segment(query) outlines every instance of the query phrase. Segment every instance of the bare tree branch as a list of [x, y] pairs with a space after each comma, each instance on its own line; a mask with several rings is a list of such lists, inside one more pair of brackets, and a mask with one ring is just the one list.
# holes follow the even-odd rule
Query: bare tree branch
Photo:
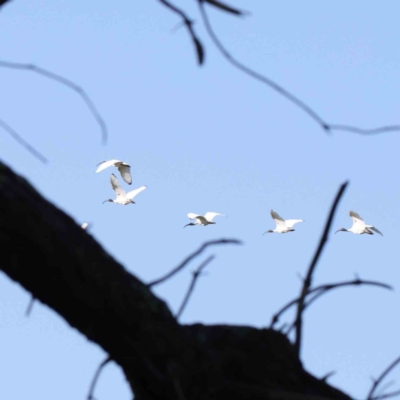
[[100, 126], [102, 134], [102, 139], [104, 145], [107, 141], [108, 134], [107, 129], [105, 122], [92, 101], [83, 88], [77, 85], [73, 82], [60, 75], [54, 73], [45, 69], [32, 64], [19, 63], [0, 60], [0, 67], [13, 69], [26, 70], [31, 71], [38, 74], [50, 79], [54, 80], [68, 87], [74, 91], [80, 96], [87, 106], [93, 116]]
[[245, 12], [237, 9], [236, 9], [228, 5], [216, 0], [205, 0], [208, 4], [212, 5], [217, 8], [226, 12], [231, 13], [238, 16], [242, 16], [248, 13]]
[[107, 364], [111, 361], [112, 361], [110, 357], [108, 356], [98, 367], [93, 378], [90, 386], [89, 391], [87, 398], [87, 400], [95, 400], [93, 393], [99, 377], [102, 370], [105, 366]]
[[211, 255], [213, 256], [208, 257], [193, 273], [192, 279], [186, 294], [182, 303], [175, 317], [178, 320], [183, 312], [188, 302], [196, 284], [197, 280], [206, 266], [215, 258], [215, 255]]
[[[334, 289], [343, 287], [348, 286], [355, 286], [364, 285], [380, 287], [389, 290], [393, 290], [393, 287], [384, 283], [373, 281], [369, 281], [357, 279], [353, 281], [340, 282], [335, 284], [328, 284], [319, 286], [314, 289], [309, 291], [308, 294], [316, 293], [316, 294], [303, 305], [303, 313], [305, 309], [306, 309], [321, 296], [326, 293]], [[286, 329], [285, 334], [288, 335], [296, 326], [296, 320]], [[298, 303], [300, 299], [296, 302]]]
[[35, 157], [44, 163], [47, 163], [48, 161], [42, 154], [26, 141], [13, 129], [5, 122], [2, 120], [0, 120], [0, 125], [6, 132], [10, 134], [10, 136], [26, 149], [29, 152]]
[[196, 52], [199, 65], [202, 65], [204, 62], [204, 48], [200, 41], [196, 35], [193, 28], [193, 21], [189, 19], [185, 13], [180, 9], [167, 0], [158, 0], [168, 8], [177, 14], [181, 17], [194, 44]]
[[[363, 280], [359, 278], [354, 279], [356, 280], [321, 285], [309, 290], [306, 295], [307, 296], [316, 293], [311, 299], [307, 301], [303, 308], [304, 309], [306, 308], [319, 297], [324, 294], [333, 289], [334, 289], [346, 286], [369, 285], [376, 286], [391, 290], [394, 288], [384, 283], [373, 281]], [[296, 298], [288, 303], [279, 310], [278, 312], [274, 314], [271, 320], [270, 327], [271, 329], [277, 323], [284, 312], [285, 312], [300, 301], [300, 298]]]
[[199, 255], [209, 246], [217, 245], [222, 244], [242, 244], [242, 242], [236, 239], [222, 239], [218, 240], [215, 240], [204, 243], [200, 248], [190, 255], [180, 264], [171, 271], [165, 275], [147, 284], [147, 287], [151, 287], [161, 283], [167, 280], [183, 269], [190, 261]]
[[[380, 399], [389, 398], [388, 397], [387, 395], [380, 395], [379, 397], [375, 397], [374, 394], [376, 390], [386, 376], [399, 364], [400, 364], [400, 356], [399, 356], [385, 369], [373, 383], [369, 392], [367, 396], [367, 400], [376, 400]], [[390, 397], [393, 397], [399, 394], [400, 394], [400, 391], [395, 391], [397, 392], [393, 392], [388, 396]]]
[[382, 400], [395, 397], [400, 396], [400, 390], [396, 390], [398, 391], [395, 391], [380, 395], [372, 398], [371, 400]]
[[339, 124], [331, 124], [326, 121], [312, 108], [286, 89], [267, 77], [253, 70], [232, 56], [217, 36], [211, 24], [205, 9], [204, 4], [208, 0], [197, 0], [200, 7], [200, 12], [206, 29], [211, 39], [219, 51], [227, 61], [235, 67], [251, 77], [261, 82], [274, 90], [301, 109], [323, 129], [327, 132], [331, 132], [335, 130], [339, 130], [363, 134], [374, 134], [391, 131], [400, 131], [400, 125], [387, 126], [371, 129], [365, 129]]
[[300, 354], [301, 343], [302, 337], [302, 315], [306, 296], [310, 288], [312, 282], [312, 278], [315, 268], [322, 253], [322, 251], [326, 243], [327, 243], [329, 231], [332, 223], [335, 212], [340, 200], [343, 195], [348, 184], [348, 181], [347, 181], [341, 185], [332, 205], [326, 224], [317, 249], [307, 272], [306, 277], [304, 280], [298, 304], [296, 317], [295, 324], [296, 328], [295, 349], [298, 355]]

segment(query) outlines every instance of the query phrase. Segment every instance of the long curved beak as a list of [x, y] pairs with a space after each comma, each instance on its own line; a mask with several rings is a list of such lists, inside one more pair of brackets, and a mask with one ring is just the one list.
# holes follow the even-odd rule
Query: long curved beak
[[103, 205], [104, 203], [112, 201], [112, 200], [109, 199], [102, 202]]
[[188, 226], [192, 225], [192, 223], [187, 223], [189, 224], [186, 224], [183, 228], [187, 227]]

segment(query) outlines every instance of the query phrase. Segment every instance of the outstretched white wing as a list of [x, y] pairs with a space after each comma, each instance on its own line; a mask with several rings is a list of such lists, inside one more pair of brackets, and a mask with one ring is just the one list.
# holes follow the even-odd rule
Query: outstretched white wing
[[122, 161], [113, 159], [114, 160], [104, 161], [100, 163], [96, 165], [98, 165], [97, 171], [96, 169], [95, 173], [98, 173], [111, 166], [114, 166], [119, 163], [122, 163]]
[[129, 165], [125, 163], [119, 163], [118, 165], [118, 169], [124, 181], [130, 185], [132, 183], [132, 179], [130, 171], [130, 165]]
[[113, 174], [112, 173], [110, 179], [113, 190], [116, 192], [117, 196], [122, 196], [123, 198], [126, 194], [124, 190], [120, 185], [115, 175]]
[[370, 225], [366, 225], [366, 227], [376, 232], [377, 233], [378, 233], [383, 236], [383, 234], [375, 227]]
[[271, 213], [271, 217], [275, 220], [277, 226], [285, 226], [285, 220], [274, 211], [272, 210], [269, 212]]
[[353, 221], [353, 227], [357, 227], [358, 229], [362, 229], [365, 227], [365, 223], [363, 219], [361, 218], [359, 214], [353, 211], [350, 211], [349, 214]]
[[204, 217], [207, 221], [212, 222], [213, 218], [216, 216], [224, 216], [226, 215], [214, 212], [207, 212], [204, 216]]
[[197, 218], [198, 216], [199, 218], [199, 215], [194, 213], [189, 213], [188, 212], [187, 217], [192, 220]]
[[134, 190], [127, 193], [126, 196], [128, 199], [132, 199], [131, 200], [141, 192], [147, 188], [148, 187], [144, 185]]
[[288, 219], [290, 220], [285, 220], [285, 225], [289, 228], [291, 228], [296, 224], [300, 222], [304, 222], [304, 220], [302, 219]]

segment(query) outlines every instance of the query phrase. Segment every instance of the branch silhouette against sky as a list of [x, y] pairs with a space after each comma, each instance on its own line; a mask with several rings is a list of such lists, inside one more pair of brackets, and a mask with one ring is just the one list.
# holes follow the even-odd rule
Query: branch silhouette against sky
[[[362, 135], [373, 135], [387, 132], [400, 131], [400, 125], [389, 125], [373, 128], [364, 128], [343, 124], [330, 123], [326, 120], [310, 106], [288, 90], [271, 79], [255, 71], [231, 55], [231, 54], [216, 34], [206, 11], [205, 3], [213, 6], [222, 11], [241, 17], [250, 13], [235, 9], [235, 8], [215, 0], [197, 0], [199, 7], [202, 22], [210, 38], [222, 56], [233, 66], [247, 75], [268, 86], [294, 104], [318, 124], [322, 129], [328, 133], [335, 131], [345, 131]], [[195, 34], [193, 30], [193, 20], [189, 18], [183, 10], [179, 9], [170, 2], [165, 0], [159, 0], [160, 2], [180, 16], [187, 27], [192, 40], [196, 46], [197, 57], [199, 65], [204, 65], [204, 56], [205, 50], [199, 39]]]

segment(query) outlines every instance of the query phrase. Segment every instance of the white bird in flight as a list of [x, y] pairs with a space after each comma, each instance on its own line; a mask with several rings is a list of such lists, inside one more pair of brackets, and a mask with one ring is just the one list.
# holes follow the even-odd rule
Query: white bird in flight
[[89, 225], [88, 222], [83, 222], [81, 226], [82, 229], [85, 230], [86, 230], [86, 229], [88, 226]]
[[349, 214], [353, 221], [353, 223], [352, 227], [348, 229], [344, 228], [339, 229], [335, 233], [339, 232], [340, 231], [351, 232], [355, 234], [366, 234], [373, 235], [373, 231], [383, 236], [383, 234], [375, 227], [371, 225], [366, 225], [364, 221], [360, 216], [359, 214], [353, 211], [350, 211]]
[[121, 176], [124, 180], [126, 182], [130, 185], [132, 183], [132, 179], [130, 171], [130, 165], [122, 161], [118, 160], [111, 160], [107, 161], [104, 161], [98, 164], [98, 167], [95, 173], [98, 173], [111, 166], [113, 166], [117, 167], [121, 175]]
[[303, 222], [305, 221], [302, 219], [291, 219], [285, 220], [276, 213], [275, 211], [271, 210], [271, 216], [274, 220], [276, 224], [276, 228], [274, 230], [270, 230], [266, 231], [263, 235], [266, 233], [285, 233], [294, 231], [296, 230], [292, 228], [296, 223]]
[[108, 202], [112, 202], [118, 204], [126, 205], [131, 203], [136, 204], [133, 200], [134, 197], [147, 188], [147, 186], [142, 186], [138, 188], [127, 193], [125, 191], [120, 185], [115, 175], [113, 173], [110, 178], [111, 184], [113, 189], [116, 193], [117, 196], [115, 200], [111, 199], [106, 200], [102, 203]]
[[189, 226], [201, 225], [206, 226], [210, 224], [215, 224], [215, 222], [213, 222], [213, 218], [217, 216], [224, 216], [226, 215], [214, 212], [208, 212], [203, 216], [197, 214], [191, 213], [187, 213], [188, 218], [192, 220], [194, 219], [195, 221], [184, 226], [184, 227]]

